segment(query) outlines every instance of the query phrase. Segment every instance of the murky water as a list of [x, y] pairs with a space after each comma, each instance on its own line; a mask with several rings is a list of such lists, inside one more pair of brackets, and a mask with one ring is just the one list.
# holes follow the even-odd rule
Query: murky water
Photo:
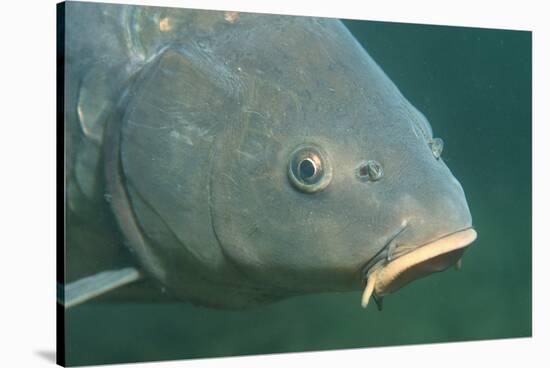
[[364, 311], [360, 306], [360, 292], [323, 294], [293, 298], [267, 306], [241, 311], [226, 311], [197, 307], [187, 304], [134, 304], [94, 303], [77, 307], [68, 312], [66, 321], [67, 363], [74, 365], [302, 351], [530, 336], [532, 330], [531, 223], [531, 33], [524, 32], [353, 21], [344, 22], [411, 102], [428, 117], [436, 135], [445, 141], [444, 159], [466, 192], [478, 238], [465, 254], [461, 272], [448, 271], [416, 281], [386, 299], [382, 313], [372, 306]]

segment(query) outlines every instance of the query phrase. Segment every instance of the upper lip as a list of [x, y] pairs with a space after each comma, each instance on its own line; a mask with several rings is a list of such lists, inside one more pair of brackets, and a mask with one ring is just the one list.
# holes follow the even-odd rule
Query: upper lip
[[391, 236], [385, 244], [361, 269], [363, 274], [365, 278], [369, 271], [375, 265], [379, 263], [384, 260], [388, 261], [392, 259], [394, 255], [396, 248], [396, 243], [397, 239], [408, 227], [407, 225], [403, 225], [394, 235]]

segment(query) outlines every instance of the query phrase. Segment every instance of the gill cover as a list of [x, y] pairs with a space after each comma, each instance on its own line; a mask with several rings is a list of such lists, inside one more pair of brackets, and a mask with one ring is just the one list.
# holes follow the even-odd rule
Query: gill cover
[[[213, 230], [210, 211], [211, 147], [214, 142], [216, 129], [225, 117], [214, 114], [217, 109], [233, 110], [232, 93], [236, 93], [231, 81], [218, 74], [216, 78], [207, 62], [193, 60], [193, 54], [166, 48], [137, 76], [120, 108], [124, 113], [119, 116], [122, 123], [112, 122], [111, 133], [119, 139], [108, 143], [108, 155], [113, 163], [107, 168], [107, 179], [110, 183], [113, 207], [121, 228], [128, 239], [138, 239], [130, 244], [146, 273], [153, 277], [170, 295], [212, 305], [220, 303], [219, 293], [224, 279], [232, 277], [232, 270], [223, 261], [223, 255]], [[121, 179], [116, 183], [117, 174]]]

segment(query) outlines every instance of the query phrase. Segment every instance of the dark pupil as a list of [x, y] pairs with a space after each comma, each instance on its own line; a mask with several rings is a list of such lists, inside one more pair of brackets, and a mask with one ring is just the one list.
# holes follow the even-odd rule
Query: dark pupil
[[300, 163], [299, 168], [300, 177], [303, 179], [307, 179], [312, 177], [315, 173], [315, 167], [312, 161], [308, 159], [305, 159]]

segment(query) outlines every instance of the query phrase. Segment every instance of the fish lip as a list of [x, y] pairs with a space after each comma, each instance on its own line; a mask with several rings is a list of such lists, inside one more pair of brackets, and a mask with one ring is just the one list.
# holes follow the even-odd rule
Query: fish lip
[[[415, 246], [401, 246], [393, 255], [391, 260], [386, 259], [389, 246], [406, 228], [401, 229], [395, 236], [393, 236], [377, 255], [367, 262], [362, 269], [363, 282], [366, 283], [370, 275], [374, 272], [380, 272], [401, 259], [401, 263], [413, 262], [402, 268], [397, 267], [393, 270], [389, 270], [395, 272], [390, 280], [383, 280], [386, 284], [386, 290], [391, 286], [391, 282], [405, 271], [422, 262], [457, 250], [466, 248], [477, 238], [477, 234], [475, 230], [472, 226], [468, 226], [419, 245]], [[420, 258], [415, 262], [408, 260], [403, 261], [404, 257], [413, 253], [419, 254]], [[376, 285], [374, 292], [380, 296], [385, 295], [383, 287]], [[418, 253], [426, 253], [427, 247], [433, 248], [434, 252], [425, 254]], [[435, 248], [438, 245], [447, 245], [439, 250]], [[452, 243], [453, 239], [457, 242]]]
[[[392, 248], [392, 244], [394, 244], [401, 234], [405, 232], [409, 227], [406, 223], [399, 229], [394, 233], [386, 242], [382, 248], [361, 267], [360, 272], [363, 277], [363, 281], [367, 282], [366, 281], [368, 275], [374, 268], [378, 268], [385, 261], [390, 261], [390, 248]], [[421, 246], [425, 244], [419, 245]]]
[[361, 267], [361, 273], [365, 282], [367, 277], [371, 270], [378, 267], [384, 260], [388, 260], [388, 257], [392, 243], [394, 243], [400, 235], [408, 229], [408, 225], [405, 223], [395, 234], [391, 236], [382, 248]]

